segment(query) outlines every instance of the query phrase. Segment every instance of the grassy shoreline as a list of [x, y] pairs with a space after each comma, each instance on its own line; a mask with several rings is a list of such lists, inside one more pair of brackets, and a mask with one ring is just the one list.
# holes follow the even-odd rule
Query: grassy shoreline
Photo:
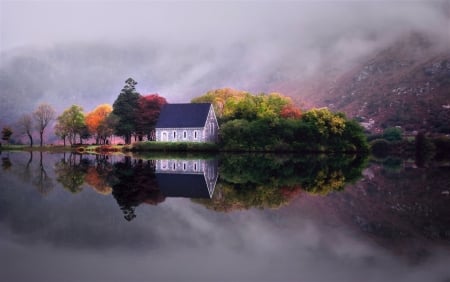
[[193, 153], [219, 153], [223, 152], [236, 153], [321, 153], [359, 153], [354, 151], [339, 151], [327, 150], [324, 148], [321, 150], [288, 150], [284, 148], [276, 150], [270, 149], [266, 150], [246, 148], [241, 148], [225, 149], [221, 148], [219, 144], [213, 143], [174, 142], [153, 142], [138, 142], [131, 145], [88, 145], [90, 144], [73, 146], [53, 145], [48, 145], [41, 147], [38, 146], [30, 147], [26, 145], [4, 145], [0, 147], [0, 151], [32, 151], [53, 152], [57, 153], [62, 152], [89, 153], [105, 154], [116, 153], [127, 153], [131, 152], [142, 153], [163, 153], [170, 152]]

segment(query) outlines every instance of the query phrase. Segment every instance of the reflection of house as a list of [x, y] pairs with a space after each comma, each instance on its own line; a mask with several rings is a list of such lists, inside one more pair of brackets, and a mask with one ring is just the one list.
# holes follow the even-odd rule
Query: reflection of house
[[156, 176], [159, 188], [162, 194], [166, 197], [208, 198], [211, 198], [213, 194], [218, 176], [217, 161], [215, 160], [202, 160], [199, 159], [195, 160], [156, 160]]
[[155, 128], [156, 134], [156, 141], [173, 142], [213, 142], [217, 141], [218, 131], [218, 124], [212, 104], [208, 103], [202, 103], [198, 104], [167, 104], [163, 106], [157, 123]]

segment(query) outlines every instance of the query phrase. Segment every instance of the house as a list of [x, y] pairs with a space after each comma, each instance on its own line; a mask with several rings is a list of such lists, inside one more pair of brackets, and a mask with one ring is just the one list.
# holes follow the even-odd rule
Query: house
[[167, 104], [163, 106], [157, 123], [155, 127], [156, 135], [156, 141], [169, 142], [216, 142], [218, 138], [218, 122], [212, 104], [208, 103], [201, 103], [197, 104], [193, 103], [191, 104]]
[[159, 189], [165, 197], [203, 198], [207, 199], [212, 198], [218, 177], [218, 165], [217, 160], [206, 160], [202, 159], [186, 160], [164, 159], [166, 160], [156, 160], [156, 177]]

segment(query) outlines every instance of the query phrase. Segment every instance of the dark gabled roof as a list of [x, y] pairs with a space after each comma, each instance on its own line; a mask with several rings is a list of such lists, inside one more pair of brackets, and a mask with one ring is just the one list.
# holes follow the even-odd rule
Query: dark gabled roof
[[160, 173], [156, 173], [157, 183], [158, 181], [158, 186], [162, 194], [166, 197], [173, 197], [196, 198], [210, 198], [205, 178], [203, 174], [176, 174]]
[[165, 104], [161, 110], [159, 118], [155, 128], [162, 128], [201, 127], [205, 126], [206, 121], [211, 105], [210, 103], [201, 103], [197, 104], [193, 103], [193, 104]]

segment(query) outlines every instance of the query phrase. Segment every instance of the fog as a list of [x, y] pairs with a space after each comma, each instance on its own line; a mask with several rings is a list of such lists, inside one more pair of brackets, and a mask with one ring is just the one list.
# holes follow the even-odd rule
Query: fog
[[304, 81], [330, 69], [346, 70], [365, 57], [412, 31], [424, 33], [437, 44], [449, 46], [449, 1], [234, 1], [230, 2], [212, 1], [64, 1], [1, 1], [0, 3], [0, 125], [12, 122], [22, 113], [31, 112], [40, 102], [49, 102], [60, 112], [72, 104], [79, 104], [88, 112], [101, 103], [113, 103], [127, 78], [132, 77], [138, 82], [137, 89], [141, 94], [158, 93], [171, 102], [185, 102], [210, 90], [223, 87], [230, 87], [258, 93], [284, 90], [286, 94], [302, 98], [298, 85]]

